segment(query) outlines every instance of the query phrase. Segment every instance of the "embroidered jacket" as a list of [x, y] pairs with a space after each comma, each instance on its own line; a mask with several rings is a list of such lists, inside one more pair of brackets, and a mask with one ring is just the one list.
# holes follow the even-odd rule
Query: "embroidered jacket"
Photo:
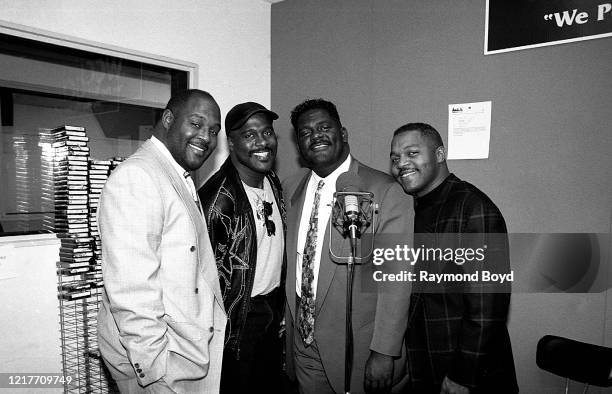
[[[240, 341], [249, 308], [257, 261], [257, 245], [255, 221], [249, 201], [236, 169], [229, 157], [219, 170], [197, 191], [201, 200], [216, 261], [222, 295], [228, 319], [226, 330], [225, 348], [230, 349], [235, 358], [239, 360]], [[286, 235], [286, 211], [279, 178], [271, 171], [267, 176], [273, 191], [276, 205], [280, 211], [284, 230]], [[279, 321], [274, 323], [279, 325], [283, 315], [284, 291], [278, 291], [277, 310]], [[284, 289], [286, 266], [286, 257], [283, 253], [283, 260], [280, 289]]]

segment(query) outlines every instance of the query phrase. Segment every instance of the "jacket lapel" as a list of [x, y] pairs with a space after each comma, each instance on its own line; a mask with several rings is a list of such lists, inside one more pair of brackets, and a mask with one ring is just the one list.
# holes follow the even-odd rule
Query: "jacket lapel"
[[299, 182], [293, 194], [290, 198], [290, 207], [288, 208], [287, 219], [288, 226], [287, 231], [286, 247], [287, 253], [287, 277], [286, 284], [287, 302], [292, 316], [295, 316], [296, 300], [296, 272], [297, 250], [297, 243], [299, 227], [301, 217], [305, 198], [305, 191], [311, 172], [307, 172]]
[[[319, 311], [324, 301], [329, 289], [330, 285], [338, 267], [330, 253], [330, 236], [331, 216], [325, 231], [325, 236], [323, 242], [323, 248], [321, 252], [321, 257], [319, 265], [318, 280], [316, 298], [316, 310]], [[331, 233], [332, 245], [340, 245], [343, 240], [339, 232], [335, 228], [331, 228]], [[338, 249], [333, 249], [336, 254]], [[345, 249], [343, 246], [341, 250]]]

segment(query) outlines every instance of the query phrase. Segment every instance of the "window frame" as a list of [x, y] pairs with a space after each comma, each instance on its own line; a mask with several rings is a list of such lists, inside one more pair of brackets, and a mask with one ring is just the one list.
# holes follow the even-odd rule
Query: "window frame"
[[124, 59], [178, 70], [187, 72], [188, 76], [188, 87], [191, 89], [197, 89], [198, 73], [198, 65], [194, 63], [154, 54], [120, 47], [114, 45], [97, 42], [63, 34], [35, 28], [0, 20], [0, 33], [60, 46]]

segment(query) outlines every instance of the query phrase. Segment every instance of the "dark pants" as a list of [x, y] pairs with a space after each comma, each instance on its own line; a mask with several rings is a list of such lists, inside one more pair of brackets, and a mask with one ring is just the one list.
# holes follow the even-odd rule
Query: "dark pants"
[[251, 299], [249, 310], [240, 343], [238, 358], [231, 351], [225, 350], [223, 360], [220, 393], [225, 394], [256, 393], [282, 393], [282, 342], [279, 337], [278, 315], [279, 311], [275, 311], [275, 307], [278, 303], [276, 294], [279, 290], [277, 289], [267, 296], [258, 296]]

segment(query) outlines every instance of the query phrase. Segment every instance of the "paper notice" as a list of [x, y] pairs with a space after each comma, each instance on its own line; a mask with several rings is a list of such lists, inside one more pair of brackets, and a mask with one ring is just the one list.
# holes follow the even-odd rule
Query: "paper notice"
[[458, 104], [451, 104], [448, 108], [448, 159], [484, 159], [488, 158], [489, 152], [490, 134], [491, 114], [492, 101]]

